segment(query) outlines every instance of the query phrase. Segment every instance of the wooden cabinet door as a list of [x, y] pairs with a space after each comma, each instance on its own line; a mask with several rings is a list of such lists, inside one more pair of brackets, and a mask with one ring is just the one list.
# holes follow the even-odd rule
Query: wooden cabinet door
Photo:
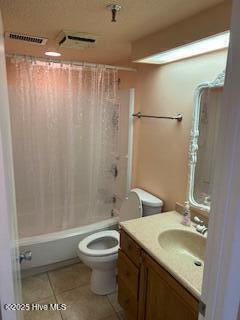
[[147, 291], [146, 298], [146, 303], [145, 320], [197, 320], [198, 316], [197, 312], [179, 295], [174, 290], [168, 283], [164, 281], [162, 277], [156, 272], [152, 269], [148, 269]]
[[146, 271], [145, 282], [145, 296], [144, 300], [145, 310], [145, 315], [140, 319], [149, 320], [198, 320], [198, 300], [190, 293], [170, 274], [147, 254], [143, 254], [143, 265]]

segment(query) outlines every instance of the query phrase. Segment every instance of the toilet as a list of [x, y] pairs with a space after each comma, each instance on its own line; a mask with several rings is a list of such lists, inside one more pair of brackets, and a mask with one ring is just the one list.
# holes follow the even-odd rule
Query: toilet
[[[105, 295], [115, 291], [116, 289], [116, 266], [118, 254], [120, 236], [118, 231], [114, 230], [106, 230], [94, 233], [88, 236], [79, 242], [77, 252], [81, 261], [92, 269], [91, 280], [91, 290], [98, 295]], [[119, 212], [119, 221], [125, 221], [151, 215], [162, 212], [163, 202], [162, 200], [143, 190], [137, 188], [131, 190], [123, 202]]]

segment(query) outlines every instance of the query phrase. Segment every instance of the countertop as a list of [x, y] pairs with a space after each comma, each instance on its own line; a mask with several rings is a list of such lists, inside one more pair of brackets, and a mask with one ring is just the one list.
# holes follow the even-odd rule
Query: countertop
[[159, 245], [158, 238], [160, 233], [169, 229], [178, 229], [196, 232], [195, 228], [192, 226], [188, 227], [181, 224], [182, 219], [182, 215], [175, 211], [171, 211], [137, 219], [126, 221], [120, 223], [121, 228], [125, 230], [151, 257], [163, 267], [181, 284], [198, 299], [201, 297], [201, 291], [203, 275], [203, 266], [197, 267], [190, 261], [186, 259], [186, 262], [182, 255], [171, 255]]

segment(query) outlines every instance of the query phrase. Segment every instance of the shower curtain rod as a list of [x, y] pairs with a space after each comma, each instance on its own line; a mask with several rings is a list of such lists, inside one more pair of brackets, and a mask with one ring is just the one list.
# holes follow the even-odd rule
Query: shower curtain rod
[[22, 55], [11, 54], [7, 54], [4, 56], [11, 58], [28, 59], [37, 60], [45, 62], [49, 62], [67, 64], [79, 66], [95, 67], [100, 66], [104, 67], [108, 69], [116, 69], [121, 71], [125, 71], [136, 72], [137, 70], [133, 68], [124, 67], [111, 65], [99, 64], [90, 63], [84, 62], [71, 61], [57, 60], [46, 58], [32, 56]]

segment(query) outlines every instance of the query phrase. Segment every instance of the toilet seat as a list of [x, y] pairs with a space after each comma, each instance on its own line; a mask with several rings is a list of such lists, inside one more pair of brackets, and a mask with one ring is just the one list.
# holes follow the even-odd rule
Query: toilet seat
[[[120, 236], [118, 232], [115, 230], [105, 230], [107, 231], [103, 231], [92, 234], [88, 236], [79, 243], [78, 247], [79, 251], [86, 255], [95, 257], [100, 256], [106, 256], [114, 254], [118, 252], [119, 246], [119, 240]], [[93, 249], [89, 248], [89, 245], [93, 242], [97, 240], [102, 241], [100, 240], [104, 238], [112, 238], [116, 240], [117, 241], [117, 245], [107, 249]]]

